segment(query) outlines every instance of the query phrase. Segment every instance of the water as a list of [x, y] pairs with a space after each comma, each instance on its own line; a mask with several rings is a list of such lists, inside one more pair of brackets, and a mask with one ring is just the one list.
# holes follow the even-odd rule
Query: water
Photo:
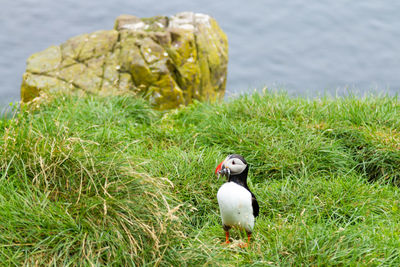
[[316, 0], [304, 1], [297, 0], [291, 1], [270, 0], [264, 1], [219, 1], [211, 0], [193, 1], [181, 0], [161, 1], [125, 0], [111, 1], [87, 0], [83, 1], [73, 0], [56, 1], [50, 0], [0, 0], [3, 4], [0, 13], [0, 104], [19, 100], [20, 85], [28, 56], [55, 44], [59, 44], [73, 36], [102, 29], [111, 29], [117, 16], [121, 14], [131, 14], [143, 17], [158, 15], [171, 15], [183, 11], [191, 11], [209, 14], [216, 18], [223, 30], [227, 33], [229, 40], [230, 57], [228, 73], [227, 94], [250, 91], [265, 86], [272, 88], [284, 89], [292, 94], [314, 96], [326, 93], [343, 95], [348, 87], [360, 93], [372, 91], [387, 93], [393, 95], [400, 91], [400, 1], [391, 0], [383, 1], [368, 0], [358, 1], [343, 0], [327, 1]]

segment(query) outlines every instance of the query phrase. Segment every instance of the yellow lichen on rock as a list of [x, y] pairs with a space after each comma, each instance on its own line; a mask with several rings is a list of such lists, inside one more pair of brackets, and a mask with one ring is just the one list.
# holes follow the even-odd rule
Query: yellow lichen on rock
[[194, 100], [215, 100], [223, 97], [226, 83], [228, 56], [228, 47], [227, 38], [214, 19], [207, 15], [183, 12], [169, 18], [162, 16], [141, 19], [130, 15], [122, 15], [116, 19], [114, 30], [100, 31], [89, 34], [84, 34], [71, 38], [59, 46], [53, 46], [41, 52], [32, 55], [27, 61], [27, 67], [21, 87], [21, 94], [22, 102], [28, 102], [36, 97], [56, 91], [75, 90], [88, 93], [111, 94], [119, 94], [130, 93], [147, 97], [156, 108], [167, 109], [189, 104]]
[[27, 63], [27, 72], [34, 73], [47, 73], [56, 69], [61, 65], [62, 59], [61, 51], [59, 46], [51, 46], [45, 50], [37, 53], [28, 58]]
[[26, 101], [22, 102], [28, 102], [41, 95], [42, 94], [51, 94], [52, 92], [59, 91], [75, 89], [73, 85], [69, 85], [69, 84], [57, 78], [49, 76], [43, 75], [39, 75], [26, 72], [23, 76], [23, 82], [21, 86], [21, 98]]

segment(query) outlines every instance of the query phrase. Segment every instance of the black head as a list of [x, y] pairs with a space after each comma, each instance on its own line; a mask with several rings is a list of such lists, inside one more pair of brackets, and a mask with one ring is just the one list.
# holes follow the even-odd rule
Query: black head
[[243, 156], [242, 156], [238, 154], [230, 154], [224, 161], [220, 163], [216, 169], [215, 173], [219, 175], [227, 176], [229, 182], [230, 181], [235, 182], [244, 186], [247, 188], [247, 180], [248, 170], [249, 168], [247, 163]]

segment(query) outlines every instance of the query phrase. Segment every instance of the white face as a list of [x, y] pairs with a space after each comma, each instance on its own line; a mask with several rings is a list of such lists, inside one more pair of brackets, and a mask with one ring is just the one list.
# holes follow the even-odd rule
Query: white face
[[225, 160], [224, 164], [225, 168], [229, 168], [230, 170], [230, 174], [236, 175], [241, 173], [245, 170], [246, 166], [246, 164], [238, 158], [230, 158], [229, 160], [229, 155]]

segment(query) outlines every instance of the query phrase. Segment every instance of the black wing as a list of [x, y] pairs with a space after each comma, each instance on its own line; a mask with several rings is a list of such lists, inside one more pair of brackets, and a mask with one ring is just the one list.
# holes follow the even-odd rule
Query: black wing
[[252, 204], [254, 218], [255, 216], [256, 218], [259, 214], [259, 205], [254, 194], [252, 193], [251, 192], [252, 198]]

